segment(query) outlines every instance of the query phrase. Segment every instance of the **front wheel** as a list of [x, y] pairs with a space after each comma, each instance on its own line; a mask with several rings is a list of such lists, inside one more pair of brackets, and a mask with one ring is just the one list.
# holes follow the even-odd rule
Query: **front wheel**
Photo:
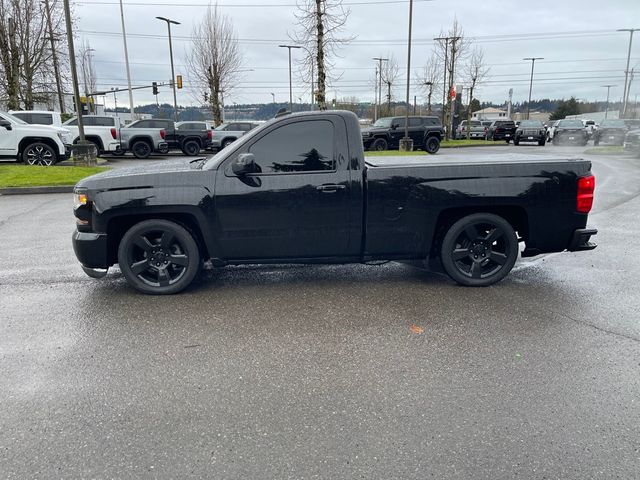
[[29, 165], [50, 166], [57, 162], [57, 155], [53, 148], [44, 143], [38, 142], [26, 146], [22, 154], [23, 161]]
[[135, 225], [124, 234], [118, 249], [118, 261], [123, 274], [131, 286], [143, 293], [150, 294], [173, 294], [182, 291], [191, 283], [198, 271], [200, 262], [200, 257], [198, 247], [193, 237], [185, 228], [171, 221], [157, 219], [143, 221]]
[[[518, 146], [520, 142], [518, 138], [514, 138], [514, 140], [513, 141], [515, 146]], [[508, 143], [509, 143], [508, 139], [507, 142]]]
[[541, 146], [545, 146], [545, 139], [544, 137], [538, 141], [538, 145]]
[[489, 286], [503, 279], [512, 269], [516, 261], [518, 253], [518, 242], [515, 231], [509, 222], [497, 215], [486, 213], [479, 213], [466, 216], [454, 223], [447, 232], [443, 240], [441, 250], [442, 263], [446, 272], [453, 280], [462, 285], [469, 286]]
[[372, 146], [372, 150], [377, 151], [384, 151], [388, 149], [388, 143], [385, 139], [381, 138], [377, 138], [374, 142]]
[[434, 154], [438, 152], [440, 147], [440, 142], [438, 138], [436, 137], [429, 137], [426, 139], [425, 146], [425, 151], [430, 154]]

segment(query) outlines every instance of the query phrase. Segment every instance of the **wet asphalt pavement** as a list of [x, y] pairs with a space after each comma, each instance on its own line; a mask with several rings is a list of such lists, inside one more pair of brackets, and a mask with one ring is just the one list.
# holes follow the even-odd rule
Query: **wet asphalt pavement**
[[[548, 255], [520, 261], [501, 284], [481, 289], [458, 287], [446, 278], [404, 264], [333, 266], [236, 267], [205, 273], [187, 293], [169, 297], [142, 296], [129, 288], [116, 268], [101, 282], [83, 275], [69, 243], [74, 225], [70, 195], [0, 196], [0, 236], [2, 243], [0, 282], [0, 478], [381, 478], [639, 478], [640, 468], [640, 262], [636, 241], [640, 234], [640, 159], [623, 156], [590, 156], [597, 179], [597, 199], [589, 224], [599, 229], [596, 251]], [[583, 150], [567, 147], [519, 148], [520, 153], [575, 155]], [[498, 155], [514, 151], [512, 146], [490, 148]], [[480, 149], [465, 149], [459, 155], [472, 156]]]

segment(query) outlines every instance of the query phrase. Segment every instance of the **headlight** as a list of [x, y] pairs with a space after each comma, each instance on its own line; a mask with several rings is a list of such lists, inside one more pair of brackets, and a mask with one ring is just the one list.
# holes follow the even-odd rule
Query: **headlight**
[[57, 134], [62, 143], [66, 144], [70, 143], [69, 140], [69, 138], [67, 133], [58, 132]]
[[88, 202], [88, 198], [86, 193], [82, 192], [74, 192], [74, 196], [73, 194], [74, 200], [74, 210], [82, 206], [86, 206]]

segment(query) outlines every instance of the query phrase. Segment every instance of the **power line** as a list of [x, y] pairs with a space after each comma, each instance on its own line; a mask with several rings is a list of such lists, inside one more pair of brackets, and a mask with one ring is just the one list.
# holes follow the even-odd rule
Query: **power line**
[[[124, 6], [135, 6], [154, 7], [158, 6], [165, 7], [210, 7], [211, 3], [186, 3], [156, 2], [150, 3], [135, 1], [137, 2], [124, 2]], [[293, 3], [267, 4], [269, 3], [245, 4], [229, 4], [223, 3], [217, 5], [222, 8], [260, 8], [297, 7], [297, 4]], [[369, 6], [395, 4], [402, 4], [409, 3], [409, 0], [388, 0], [370, 1], [360, 1], [344, 2], [343, 5], [348, 6]], [[94, 1], [81, 0], [73, 2], [77, 5], [117, 5], [119, 2], [102, 0]], [[423, 3], [432, 2], [436, 0], [415, 0], [416, 3]]]

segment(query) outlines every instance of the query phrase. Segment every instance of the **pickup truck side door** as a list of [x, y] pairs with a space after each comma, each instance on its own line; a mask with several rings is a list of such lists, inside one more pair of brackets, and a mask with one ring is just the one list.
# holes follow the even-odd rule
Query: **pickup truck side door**
[[[16, 132], [16, 125], [11, 124], [7, 126], [11, 128], [10, 130], [5, 127], [0, 127], [0, 157], [13, 157], [17, 154], [18, 140]], [[0, 116], [0, 120], [7, 121], [1, 114]]]
[[[345, 122], [340, 116], [327, 114], [309, 119], [295, 117], [284, 123], [279, 123], [261, 133], [233, 153], [218, 167], [215, 189], [215, 205], [214, 234], [222, 251], [220, 257], [227, 259], [273, 259], [359, 256], [360, 238], [351, 238], [352, 222], [361, 223], [361, 218], [354, 214], [352, 195], [359, 195], [358, 202], [361, 208], [362, 200], [360, 190], [352, 187]], [[241, 152], [254, 154], [258, 172], [241, 176], [233, 175], [232, 163]]]

